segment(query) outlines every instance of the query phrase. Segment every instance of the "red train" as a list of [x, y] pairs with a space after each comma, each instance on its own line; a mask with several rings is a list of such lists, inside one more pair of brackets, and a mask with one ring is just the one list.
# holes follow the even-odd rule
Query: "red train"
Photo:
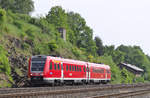
[[33, 83], [48, 83], [52, 84], [57, 83], [64, 83], [68, 82], [75, 83], [106, 83], [110, 81], [111, 77], [110, 67], [108, 65], [92, 63], [82, 61], [67, 59], [56, 57], [48, 56], [44, 56], [39, 55], [35, 56], [32, 56], [29, 60], [28, 76], [30, 79], [32, 84]]

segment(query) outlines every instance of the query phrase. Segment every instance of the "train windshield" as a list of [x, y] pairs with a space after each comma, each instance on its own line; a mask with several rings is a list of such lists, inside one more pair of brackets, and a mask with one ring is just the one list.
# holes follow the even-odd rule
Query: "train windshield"
[[42, 72], [44, 69], [45, 64], [46, 60], [46, 58], [32, 58], [31, 65], [31, 71], [33, 71]]

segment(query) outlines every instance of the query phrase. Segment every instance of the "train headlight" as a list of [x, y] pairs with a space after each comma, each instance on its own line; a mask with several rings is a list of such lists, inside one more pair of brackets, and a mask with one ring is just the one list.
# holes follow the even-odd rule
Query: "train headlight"
[[29, 75], [34, 75], [32, 73]]

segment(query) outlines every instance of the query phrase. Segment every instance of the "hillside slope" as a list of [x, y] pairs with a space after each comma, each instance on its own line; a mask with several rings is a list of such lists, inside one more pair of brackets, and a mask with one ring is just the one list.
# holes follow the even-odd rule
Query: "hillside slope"
[[[92, 62], [99, 63], [104, 63], [110, 65], [112, 74], [112, 83], [133, 83], [133, 80], [135, 80], [135, 76], [131, 73], [126, 70], [127, 69], [120, 70], [117, 66], [118, 63], [126, 61], [128, 63], [138, 64], [144, 66], [146, 69], [150, 65], [149, 56], [146, 56], [139, 48], [135, 47], [130, 47], [131, 54], [122, 50], [121, 46], [116, 49], [112, 46], [103, 46], [99, 39], [97, 40], [93, 40], [93, 30], [87, 26], [85, 20], [78, 13], [70, 12], [67, 13], [60, 7], [57, 6], [52, 8], [47, 16], [45, 17], [34, 18], [30, 16], [25, 14], [19, 14], [10, 12], [12, 11], [7, 11], [0, 9], [0, 87], [9, 87], [16, 86], [19, 82], [19, 81], [23, 79], [27, 79], [27, 69], [28, 61], [29, 57], [33, 55], [53, 55], [65, 58], [75, 59]], [[61, 37], [61, 36], [57, 29], [60, 27], [66, 28], [67, 34], [67, 39], [65, 42]], [[136, 61], [132, 62], [129, 59], [135, 60], [134, 59], [133, 51], [137, 49], [138, 52], [135, 56], [137, 57], [139, 53], [144, 60], [141, 62]], [[150, 71], [145, 69], [145, 70], [147, 73], [143, 75], [143, 77], [138, 78], [136, 82], [142, 82], [149, 80], [149, 73]], [[124, 48], [128, 49], [128, 45]], [[128, 54], [128, 59], [127, 57]], [[147, 63], [142, 63], [145, 62]]]

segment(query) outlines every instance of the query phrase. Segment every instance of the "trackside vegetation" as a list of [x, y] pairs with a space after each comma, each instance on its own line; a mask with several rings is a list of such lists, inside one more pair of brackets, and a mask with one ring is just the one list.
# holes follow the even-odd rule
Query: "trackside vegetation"
[[[34, 9], [33, 2], [30, 0], [5, 0], [5, 2], [0, 1], [0, 2], [0, 87], [11, 87], [16, 84], [19, 78], [23, 76], [27, 78], [27, 72], [28, 58], [32, 55], [54, 55], [60, 57], [73, 59], [80, 60], [97, 63], [102, 63], [110, 65], [111, 69], [112, 77], [111, 83], [129, 83], [146, 82], [150, 81], [150, 56], [146, 55], [143, 51], [139, 46], [129, 46], [121, 45], [115, 48], [114, 44], [110, 46], [104, 45], [100, 37], [94, 37], [92, 28], [87, 25], [85, 19], [78, 13], [70, 11], [70, 12], [65, 11], [62, 7], [58, 6], [52, 7], [46, 16], [38, 17], [32, 17], [28, 14]], [[125, 69], [120, 70], [117, 65], [121, 62], [129, 63], [141, 67], [144, 71], [141, 77], [134, 77], [136, 76]], [[65, 28], [67, 33], [66, 34], [66, 42], [61, 38], [61, 34], [58, 32], [58, 28]], [[21, 6], [19, 11], [17, 7]], [[14, 5], [17, 5], [15, 8]]]

